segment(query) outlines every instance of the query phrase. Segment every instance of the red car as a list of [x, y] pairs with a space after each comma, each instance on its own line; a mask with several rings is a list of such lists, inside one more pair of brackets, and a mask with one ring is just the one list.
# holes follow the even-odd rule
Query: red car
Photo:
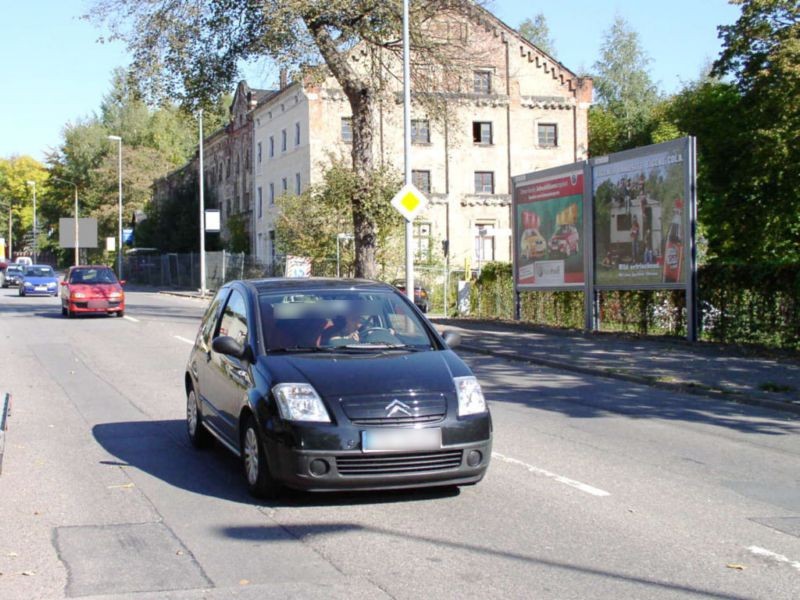
[[562, 224], [551, 238], [549, 244], [549, 249], [553, 252], [558, 252], [568, 257], [578, 252], [579, 236], [577, 229], [573, 224]]
[[62, 289], [62, 315], [70, 318], [80, 314], [115, 314], [120, 317], [124, 316], [125, 306], [125, 300], [123, 288], [125, 281], [119, 281], [114, 273], [110, 268], [100, 265], [72, 266], [61, 283]]

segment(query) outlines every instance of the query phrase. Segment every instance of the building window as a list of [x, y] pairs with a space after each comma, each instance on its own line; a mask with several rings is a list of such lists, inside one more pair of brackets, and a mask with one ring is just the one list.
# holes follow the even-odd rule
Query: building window
[[257, 189], [257, 209], [258, 219], [261, 219], [263, 214], [262, 203], [263, 199], [262, 188], [259, 186]]
[[431, 172], [428, 170], [412, 170], [412, 184], [423, 193], [430, 193], [431, 189]]
[[415, 253], [415, 261], [422, 263], [431, 263], [431, 249], [432, 245], [431, 232], [431, 224], [427, 222], [418, 222], [413, 224], [413, 241]]
[[557, 147], [558, 143], [557, 132], [557, 124], [552, 124], [541, 123], [537, 125], [538, 146], [543, 147]]
[[474, 229], [474, 260], [480, 264], [495, 260], [495, 239], [492, 231], [493, 223], [476, 223]]
[[295, 146], [299, 146], [301, 141], [301, 128], [300, 123], [296, 123], [295, 126], [295, 133], [294, 138], [295, 136], [294, 142]]
[[287, 132], [284, 128], [281, 133], [281, 151], [286, 153], [287, 149]]
[[288, 191], [288, 179], [285, 177], [283, 177], [282, 180], [282, 192], [285, 193]]
[[231, 172], [231, 159], [232, 158], [228, 157], [226, 167], [226, 179], [230, 178]]
[[477, 144], [490, 145], [493, 143], [492, 128], [492, 122], [473, 122], [473, 142]]
[[274, 230], [269, 230], [269, 239], [270, 255], [271, 263], [275, 264], [276, 254], [276, 247], [275, 240], [276, 238]]
[[492, 90], [491, 81], [491, 72], [486, 70], [476, 70], [474, 72], [473, 89], [474, 93], [485, 95], [491, 94]]
[[274, 183], [270, 183], [269, 186], [269, 202], [270, 206], [274, 205], [275, 199], [275, 187]]
[[301, 175], [300, 173], [296, 173], [295, 180], [295, 191], [297, 195], [300, 195], [302, 186], [301, 185]]
[[258, 164], [261, 164], [262, 160], [262, 146], [261, 142], [258, 142], [257, 147], [257, 160]]
[[240, 171], [240, 157], [237, 153], [235, 167], [235, 174], [238, 175], [239, 175]]
[[269, 141], [269, 157], [273, 159], [275, 152], [275, 145], [274, 136], [270, 136]]
[[230, 216], [231, 212], [231, 201], [228, 199], [226, 202], [226, 215], [229, 216]]
[[341, 120], [341, 140], [348, 143], [352, 143], [353, 139], [352, 121], [352, 117], [343, 117]]
[[430, 143], [430, 132], [429, 121], [426, 119], [415, 119], [411, 121], [411, 139], [413, 143]]
[[475, 194], [494, 194], [494, 172], [489, 172], [477, 171], [474, 173], [475, 189]]

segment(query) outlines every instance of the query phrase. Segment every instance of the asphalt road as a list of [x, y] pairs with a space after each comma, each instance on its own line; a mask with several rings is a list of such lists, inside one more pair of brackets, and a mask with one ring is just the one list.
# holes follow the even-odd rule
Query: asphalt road
[[485, 481], [456, 493], [418, 492], [290, 496], [275, 503], [256, 503], [245, 492], [237, 461], [220, 448], [199, 452], [190, 447], [184, 433], [183, 370], [203, 306], [199, 300], [130, 292], [126, 318], [62, 319], [57, 299], [19, 298], [14, 290], [1, 290], [0, 301], [0, 391], [14, 394], [0, 488], [0, 599], [87, 597], [144, 599], [247, 598], [763, 598], [800, 598], [800, 422], [780, 413], [548, 369], [515, 364], [491, 356], [465, 355], [488, 393], [495, 424], [495, 456]]

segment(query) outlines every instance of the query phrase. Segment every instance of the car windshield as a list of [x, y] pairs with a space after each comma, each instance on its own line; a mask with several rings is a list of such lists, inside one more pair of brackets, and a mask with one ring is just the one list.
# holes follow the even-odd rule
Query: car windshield
[[108, 284], [117, 283], [117, 279], [113, 271], [107, 268], [100, 269], [82, 269], [74, 270], [70, 275], [69, 282], [75, 284]]
[[379, 291], [333, 290], [315, 292], [264, 294], [259, 297], [264, 337], [268, 351], [276, 352], [303, 351], [330, 351], [337, 349], [344, 351], [430, 350], [434, 348], [434, 342], [424, 324], [399, 293], [392, 291]]
[[26, 268], [25, 273], [25, 277], [54, 277], [54, 273], [51, 267], [47, 266], [32, 266]]

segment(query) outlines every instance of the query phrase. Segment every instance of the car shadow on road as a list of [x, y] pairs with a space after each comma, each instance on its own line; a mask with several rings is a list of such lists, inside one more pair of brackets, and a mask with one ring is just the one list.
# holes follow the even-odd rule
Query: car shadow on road
[[274, 507], [358, 505], [431, 500], [456, 496], [460, 492], [452, 488], [429, 488], [417, 490], [399, 490], [376, 492], [305, 493], [286, 490], [277, 500], [262, 502], [247, 494], [240, 461], [218, 443], [207, 449], [197, 451], [188, 441], [183, 420], [163, 420], [159, 421], [131, 421], [96, 424], [92, 429], [94, 439], [116, 459], [103, 464], [134, 468], [159, 479], [172, 486], [199, 494], [236, 502]]
[[644, 577], [636, 574], [609, 570], [599, 566], [566, 562], [531, 554], [524, 554], [493, 547], [428, 535], [350, 522], [303, 524], [296, 523], [259, 526], [238, 526], [218, 527], [218, 533], [232, 539], [263, 542], [282, 539], [287, 531], [298, 540], [309, 543], [316, 537], [355, 533], [363, 544], [363, 534], [369, 534], [381, 538], [386, 542], [417, 542], [426, 546], [444, 547], [481, 556], [513, 561], [523, 565], [560, 571], [568, 575], [578, 575], [596, 578], [601, 582], [619, 582], [629, 584], [640, 592], [643, 587], [654, 592], [668, 592], [678, 595], [737, 600], [744, 600], [745, 596], [732, 595], [708, 588], [704, 589], [682, 583]]

